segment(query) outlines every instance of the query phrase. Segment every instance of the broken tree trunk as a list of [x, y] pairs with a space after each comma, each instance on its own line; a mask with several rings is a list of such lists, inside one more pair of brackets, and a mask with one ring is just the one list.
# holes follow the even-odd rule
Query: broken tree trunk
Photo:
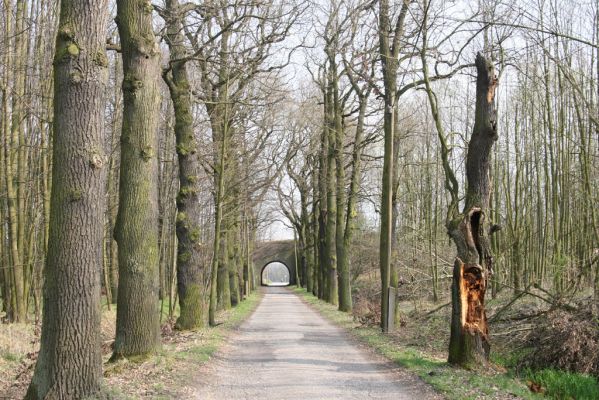
[[479, 53], [476, 58], [477, 80], [475, 122], [472, 135], [469, 144], [466, 165], [467, 187], [464, 212], [448, 221], [447, 229], [457, 248], [457, 255], [454, 266], [452, 290], [452, 319], [448, 362], [468, 368], [473, 368], [487, 363], [490, 349], [487, 319], [485, 311], [485, 293], [488, 280], [492, 273], [492, 257], [488, 235], [490, 231], [485, 219], [485, 211], [488, 207], [490, 194], [490, 159], [493, 143], [497, 140], [496, 113], [494, 99], [497, 81], [492, 63]]
[[489, 357], [488, 324], [484, 304], [488, 273], [485, 260], [481, 265], [478, 254], [485, 253], [484, 247], [488, 250], [487, 246], [480, 246], [481, 230], [484, 219], [484, 215], [479, 207], [470, 210], [452, 233], [452, 237], [458, 248], [458, 254], [454, 263], [452, 287], [452, 317], [449, 353], [449, 362], [467, 367], [472, 367], [486, 363]]

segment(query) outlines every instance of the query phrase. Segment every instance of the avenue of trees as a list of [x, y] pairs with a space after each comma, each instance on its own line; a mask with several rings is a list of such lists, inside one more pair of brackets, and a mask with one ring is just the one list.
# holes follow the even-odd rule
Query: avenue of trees
[[295, 239], [299, 286], [350, 313], [368, 275], [375, 292], [381, 330], [399, 329], [400, 314], [389, 313], [391, 287], [402, 295], [408, 283], [421, 282], [419, 296], [452, 303], [448, 362], [469, 368], [487, 364], [491, 347], [484, 299], [506, 290], [517, 296], [537, 288], [551, 298], [588, 293], [599, 313], [599, 2], [588, 0], [489, 0], [467, 1], [425, 0], [332, 0], [328, 1], [180, 0], [3, 0], [0, 18], [0, 268], [0, 307], [3, 323], [41, 323], [41, 346], [27, 399], [87, 398], [101, 392], [102, 366], [99, 329], [102, 305], [117, 308], [117, 320], [112, 360], [152, 355], [161, 346], [160, 325], [169, 322], [182, 331], [217, 324], [218, 312], [235, 306], [260, 284], [261, 265], [252, 265], [253, 248], [271, 225], [282, 218]]

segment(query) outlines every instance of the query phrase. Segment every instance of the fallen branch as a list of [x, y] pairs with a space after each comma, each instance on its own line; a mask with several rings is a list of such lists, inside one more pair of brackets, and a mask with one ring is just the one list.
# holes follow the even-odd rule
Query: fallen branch
[[517, 333], [530, 331], [534, 329], [534, 326], [525, 326], [527, 327], [522, 327], [502, 332], [495, 332], [491, 333], [491, 336], [511, 336]]
[[452, 302], [448, 302], [426, 313], [425, 316], [429, 316], [446, 307], [452, 304], [450, 303]]
[[498, 317], [500, 315], [504, 312], [510, 307], [527, 292], [520, 292], [515, 296], [509, 302], [494, 314], [489, 320], [489, 322], [494, 322]]

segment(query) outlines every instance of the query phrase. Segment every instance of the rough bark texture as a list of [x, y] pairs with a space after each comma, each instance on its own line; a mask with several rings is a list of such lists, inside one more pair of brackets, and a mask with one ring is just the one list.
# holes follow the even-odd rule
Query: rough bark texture
[[473, 368], [487, 363], [490, 350], [487, 321], [484, 304], [487, 281], [492, 272], [492, 258], [488, 236], [489, 228], [486, 223], [485, 212], [489, 205], [490, 191], [490, 179], [489, 175], [491, 148], [497, 139], [496, 116], [494, 98], [497, 81], [492, 63], [479, 53], [476, 59], [477, 72], [476, 109], [475, 122], [471, 139], [469, 144], [466, 164], [467, 188], [464, 212], [448, 222], [448, 231], [456, 245], [458, 254], [454, 265], [452, 289], [452, 320], [448, 362], [468, 368]]
[[183, 15], [181, 14], [178, 0], [168, 0], [167, 5], [168, 18], [167, 41], [170, 50], [171, 64], [171, 74], [165, 76], [173, 103], [175, 116], [175, 130], [179, 168], [179, 192], [177, 198], [177, 211], [176, 230], [178, 242], [177, 259], [177, 285], [180, 308], [180, 316], [177, 321], [176, 325], [178, 329], [191, 329], [202, 326], [204, 322], [203, 308], [201, 295], [202, 275], [201, 268], [202, 264], [199, 244], [201, 212], [200, 203], [198, 199], [200, 162], [197, 152], [197, 144], [193, 129], [193, 117], [191, 111], [191, 93], [185, 59], [186, 51], [182, 35], [183, 25]]
[[484, 306], [485, 296], [488, 274], [484, 267], [485, 263], [480, 263], [478, 257], [479, 250], [480, 230], [483, 225], [484, 215], [479, 208], [472, 208], [452, 234], [454, 241], [458, 247], [458, 253], [454, 265], [452, 287], [452, 303], [453, 307], [449, 356], [449, 362], [467, 367], [474, 367], [485, 364], [488, 360], [490, 347], [489, 343], [487, 319]]
[[104, 147], [104, 118], [107, 75], [107, 63], [105, 53], [105, 33], [107, 28], [108, 4], [107, 0], [87, 1], [62, 0], [60, 8], [60, 17], [54, 62], [54, 116], [53, 159], [58, 161], [53, 164], [51, 204], [48, 250], [46, 261], [41, 346], [33, 378], [26, 395], [26, 399], [80, 399], [95, 395], [100, 389], [102, 370], [100, 342], [100, 284], [102, 265], [103, 221], [105, 209], [105, 197], [99, 194], [105, 190], [106, 178]]
[[115, 238], [118, 244], [119, 278], [116, 337], [113, 358], [126, 357], [151, 353], [160, 346], [159, 325], [159, 291], [158, 272], [159, 266], [158, 233], [158, 165], [157, 158], [158, 142], [157, 137], [159, 96], [158, 85], [160, 77], [160, 51], [152, 30], [152, 6], [150, 2], [137, 0], [119, 0], [117, 4], [117, 22], [122, 48], [124, 77], [123, 82], [124, 107], [121, 140], [121, 170], [119, 191], [120, 199], [115, 231]]
[[223, 230], [220, 241], [222, 246], [220, 250], [218, 258], [219, 260], [217, 280], [218, 306], [218, 310], [226, 310], [232, 308], [231, 300], [229, 268], [229, 260], [228, 256], [230, 243], [228, 239], [228, 235], [226, 232], [229, 227], [225, 218], [223, 219]]

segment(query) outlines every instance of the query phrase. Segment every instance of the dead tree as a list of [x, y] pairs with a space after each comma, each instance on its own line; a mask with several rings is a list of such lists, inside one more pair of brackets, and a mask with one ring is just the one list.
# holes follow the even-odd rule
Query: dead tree
[[475, 119], [473, 131], [468, 148], [466, 163], [467, 186], [465, 204], [463, 212], [447, 222], [448, 232], [457, 247], [457, 256], [454, 264], [452, 288], [452, 313], [451, 332], [448, 363], [469, 367], [483, 365], [488, 361], [490, 348], [488, 327], [485, 309], [485, 294], [488, 280], [492, 273], [493, 258], [491, 252], [489, 238], [491, 230], [486, 220], [486, 211], [489, 205], [490, 191], [490, 178], [489, 174], [492, 146], [498, 138], [496, 120], [496, 112], [494, 100], [497, 81], [492, 63], [480, 53], [476, 56], [477, 79]]

